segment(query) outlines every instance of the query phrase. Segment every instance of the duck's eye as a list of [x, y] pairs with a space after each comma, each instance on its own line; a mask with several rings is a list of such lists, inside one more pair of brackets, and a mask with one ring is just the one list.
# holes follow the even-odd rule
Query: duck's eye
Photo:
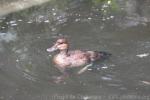
[[58, 44], [63, 44], [63, 42], [58, 42]]

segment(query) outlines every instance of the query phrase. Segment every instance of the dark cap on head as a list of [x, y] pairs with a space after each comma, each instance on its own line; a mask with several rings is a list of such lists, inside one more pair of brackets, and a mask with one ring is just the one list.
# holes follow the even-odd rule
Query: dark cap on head
[[55, 42], [58, 43], [62, 43], [60, 44], [64, 43], [68, 43], [67, 39], [65, 38], [60, 38]]

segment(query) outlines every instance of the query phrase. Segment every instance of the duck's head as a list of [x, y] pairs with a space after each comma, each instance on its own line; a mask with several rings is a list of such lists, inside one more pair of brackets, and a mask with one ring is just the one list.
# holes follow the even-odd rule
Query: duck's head
[[52, 52], [58, 50], [62, 51], [67, 50], [68, 50], [69, 46], [67, 39], [63, 38], [58, 39], [56, 42], [55, 42], [53, 46], [47, 49], [48, 52]]

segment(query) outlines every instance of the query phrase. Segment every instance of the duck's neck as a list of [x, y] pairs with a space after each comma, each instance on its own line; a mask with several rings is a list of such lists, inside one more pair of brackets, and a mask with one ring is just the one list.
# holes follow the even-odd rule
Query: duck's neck
[[68, 55], [68, 49], [64, 49], [66, 50], [62, 50], [61, 49], [60, 54], [64, 55]]

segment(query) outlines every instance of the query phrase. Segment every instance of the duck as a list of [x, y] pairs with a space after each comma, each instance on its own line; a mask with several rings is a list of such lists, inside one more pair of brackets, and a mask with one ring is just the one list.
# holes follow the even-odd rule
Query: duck
[[84, 66], [82, 69], [77, 72], [77, 74], [80, 74], [86, 71], [89, 67], [93, 65], [94, 62], [103, 60], [109, 57], [112, 54], [105, 52], [99, 51], [83, 50], [70, 50], [69, 45], [69, 43], [67, 39], [65, 38], [61, 38], [57, 39], [53, 46], [52, 46], [49, 48], [47, 48], [47, 52], [52, 53], [50, 52], [58, 51], [58, 55], [57, 53], [54, 57], [53, 55], [53, 60], [52, 60], [55, 65], [56, 68], [62, 73], [64, 74], [60, 76], [55, 79], [60, 80], [64, 79], [64, 77], [68, 76], [68, 74], [66, 70], [70, 68], [72, 68]]

